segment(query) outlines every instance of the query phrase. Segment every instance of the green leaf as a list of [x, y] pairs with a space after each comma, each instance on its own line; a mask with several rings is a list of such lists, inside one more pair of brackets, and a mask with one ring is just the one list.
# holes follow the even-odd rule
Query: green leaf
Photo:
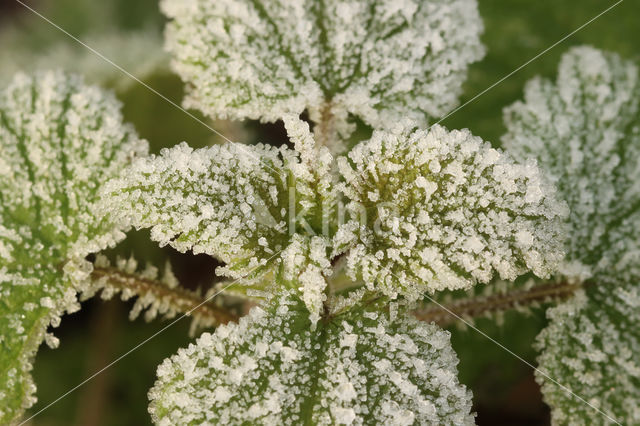
[[0, 320], [0, 346], [0, 424], [15, 422], [27, 408], [33, 404], [35, 387], [29, 373], [37, 348], [44, 338], [50, 346], [57, 346], [57, 339], [45, 332], [49, 324], [58, 325], [62, 313], [79, 309], [75, 294], [92, 266], [83, 260], [86, 255], [112, 244], [123, 237], [122, 232], [96, 214], [97, 191], [102, 181], [117, 174], [134, 156], [146, 154], [146, 143], [138, 139], [132, 128], [123, 125], [118, 103], [113, 96], [93, 87], [84, 86], [81, 78], [57, 72], [44, 72], [29, 76], [19, 73], [0, 95]]
[[496, 271], [504, 280], [512, 280], [530, 270], [540, 277], [549, 277], [563, 257], [562, 244], [564, 237], [561, 225], [567, 208], [555, 199], [555, 189], [547, 183], [534, 163], [516, 164], [508, 154], [500, 152], [467, 131], [448, 131], [438, 125], [427, 131], [398, 129], [391, 132], [374, 132], [372, 139], [355, 147], [349, 154], [349, 159], [339, 158], [340, 171], [345, 179], [341, 189], [352, 202], [348, 206], [352, 218], [339, 229], [334, 239], [335, 250], [347, 253], [347, 267], [352, 278], [364, 280], [368, 287], [392, 296], [400, 294], [415, 300], [427, 291], [468, 288], [478, 282], [487, 283]]
[[150, 411], [154, 422], [159, 425], [234, 424], [472, 424], [471, 395], [457, 380], [457, 359], [450, 346], [449, 334], [434, 325], [419, 322], [392, 305], [389, 312], [384, 313], [374, 304], [366, 311], [359, 310], [312, 325], [304, 305], [289, 293], [273, 299], [266, 308], [255, 308], [237, 324], [218, 327], [213, 335], [205, 333], [192, 345], [166, 360], [158, 368], [158, 380], [148, 395], [151, 400]]
[[640, 278], [640, 194], [638, 183], [640, 176], [640, 89], [637, 66], [614, 54], [602, 52], [589, 47], [578, 47], [570, 50], [561, 60], [556, 83], [541, 79], [535, 79], [526, 85], [524, 102], [518, 102], [505, 110], [505, 121], [509, 132], [503, 137], [504, 144], [519, 158], [534, 157], [555, 179], [561, 196], [566, 200], [571, 211], [569, 218], [570, 231], [567, 243], [567, 264], [563, 269], [564, 275], [575, 276], [595, 274], [600, 282], [609, 280], [631, 282]]
[[107, 184], [104, 208], [114, 216], [137, 228], [151, 228], [151, 238], [163, 245], [168, 244], [181, 251], [191, 250], [215, 256], [227, 264], [217, 269], [217, 273], [236, 279], [254, 279], [274, 271], [279, 281], [297, 287], [302, 279], [304, 297], [312, 311], [318, 313], [321, 307], [325, 280], [321, 275], [329, 270], [328, 252], [330, 228], [336, 226], [330, 221], [335, 209], [335, 197], [329, 172], [333, 160], [326, 148], [317, 150], [307, 124], [293, 117], [287, 117], [286, 126], [297, 150], [260, 145], [250, 146], [233, 143], [194, 150], [184, 143], [173, 148], [163, 150], [161, 155], [142, 159], [132, 165], [121, 177]]
[[640, 424], [640, 407], [637, 402], [640, 391], [640, 331], [637, 326], [640, 321], [640, 290], [637, 284], [620, 283], [616, 286], [606, 285], [595, 285], [576, 295], [572, 300], [548, 310], [550, 325], [537, 337], [537, 348], [542, 351], [538, 359], [542, 371], [606, 414], [600, 413], [539, 373], [537, 378], [541, 385], [545, 400], [552, 408], [552, 419], [555, 424], [612, 424], [611, 418], [622, 424]]
[[[637, 424], [640, 420], [637, 397], [640, 392], [640, 336], [637, 326], [640, 316], [640, 299], [637, 281], [640, 277], [640, 195], [637, 187], [640, 176], [640, 128], [639, 111], [640, 89], [637, 66], [615, 55], [587, 47], [570, 49], [562, 58], [556, 83], [540, 79], [532, 80], [525, 89], [525, 99], [504, 110], [508, 132], [502, 140], [520, 157], [536, 157], [555, 179], [561, 195], [570, 206], [567, 258], [561, 272], [570, 278], [591, 279], [592, 285], [569, 301], [548, 311], [550, 325], [538, 336], [539, 362], [542, 370], [607, 415], [624, 424]], [[541, 375], [537, 374], [546, 400], [551, 405], [554, 422], [560, 424], [608, 424], [612, 421]]]
[[300, 114], [307, 108], [313, 121], [321, 121], [327, 108], [343, 133], [348, 133], [352, 127], [345, 122], [349, 113], [357, 116], [373, 127], [389, 127], [406, 116], [424, 125], [432, 118], [441, 116], [455, 107], [469, 64], [480, 59], [484, 51], [479, 39], [482, 27], [475, 0], [441, 0], [380, 2], [373, 0], [309, 0], [298, 2], [275, 0], [197, 0], [186, 2], [182, 0], [164, 0], [161, 4], [164, 13], [171, 19], [167, 31], [167, 48], [174, 55], [173, 68], [190, 87], [186, 105], [197, 108], [208, 115], [241, 119], [249, 118], [275, 121], [290, 113]]

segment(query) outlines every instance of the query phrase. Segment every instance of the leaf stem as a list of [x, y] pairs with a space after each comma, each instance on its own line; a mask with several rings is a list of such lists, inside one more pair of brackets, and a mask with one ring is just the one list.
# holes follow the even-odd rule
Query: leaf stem
[[330, 147], [332, 144], [332, 140], [334, 131], [333, 127], [334, 125], [333, 121], [334, 116], [332, 110], [332, 103], [328, 100], [322, 107], [319, 112], [315, 127], [314, 128], [314, 137], [318, 145]]
[[[579, 289], [585, 287], [589, 283], [577, 283], [561, 282], [538, 285], [528, 289], [517, 289], [504, 293], [485, 296], [477, 296], [456, 300], [446, 305], [431, 303], [414, 311], [415, 317], [421, 321], [434, 322], [441, 326], [448, 326], [460, 318], [474, 318], [489, 314], [534, 304], [565, 300], [571, 296]], [[171, 288], [159, 281], [124, 272], [116, 268], [110, 267], [95, 267], [92, 273], [92, 277], [97, 280], [106, 278], [108, 284], [119, 290], [127, 290], [137, 295], [152, 294], [155, 298], [166, 300], [176, 311], [200, 316], [213, 322], [224, 324], [238, 321], [238, 315], [210, 301], [206, 301], [198, 294], [180, 287]]]
[[579, 289], [585, 287], [585, 283], [554, 282], [535, 286], [528, 289], [517, 289], [504, 293], [485, 296], [475, 296], [454, 301], [446, 306], [432, 303], [414, 311], [416, 318], [423, 321], [433, 322], [446, 327], [460, 318], [473, 318], [487, 314], [499, 312], [524, 306], [555, 301], [565, 300], [571, 296]]
[[170, 287], [159, 281], [124, 272], [116, 268], [110, 267], [95, 267], [92, 273], [92, 277], [96, 280], [103, 279], [111, 286], [122, 291], [126, 289], [139, 296], [147, 294], [151, 294], [154, 298], [167, 301], [177, 312], [181, 312], [190, 315], [196, 315], [209, 320], [217, 324], [225, 324], [229, 322], [237, 322], [239, 317], [225, 308], [218, 306], [211, 301], [203, 299], [203, 297], [196, 293], [180, 287]]

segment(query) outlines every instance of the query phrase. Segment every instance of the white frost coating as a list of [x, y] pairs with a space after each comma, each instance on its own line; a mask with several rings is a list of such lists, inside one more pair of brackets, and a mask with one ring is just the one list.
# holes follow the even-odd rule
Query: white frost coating
[[479, 39], [482, 27], [475, 0], [328, 0], [324, 1], [240, 0], [162, 0], [162, 10], [171, 20], [167, 29], [166, 47], [174, 55], [173, 68], [191, 87], [185, 103], [215, 117], [248, 118], [274, 121], [290, 113], [298, 114], [308, 108], [314, 120], [328, 104], [344, 133], [349, 129], [344, 120], [348, 113], [358, 116], [373, 127], [389, 127], [400, 119], [409, 117], [425, 126], [430, 118], [443, 116], [455, 106], [469, 64], [480, 59], [485, 53]]
[[36, 349], [44, 339], [51, 345], [56, 345], [56, 339], [45, 334], [48, 324], [57, 325], [63, 312], [72, 312], [78, 309], [76, 290], [83, 289], [92, 266], [84, 260], [86, 255], [115, 243], [125, 235], [111, 223], [96, 216], [97, 191], [103, 181], [118, 174], [133, 157], [146, 154], [146, 143], [138, 139], [131, 127], [123, 125], [119, 104], [113, 96], [95, 87], [85, 86], [81, 78], [57, 72], [43, 72], [32, 75], [17, 74], [6, 89], [0, 93], [0, 291], [0, 327], [3, 331], [0, 358], [0, 424], [12, 424], [35, 400], [35, 387], [29, 374]]
[[327, 258], [329, 247], [328, 237], [312, 235], [322, 232], [323, 223], [327, 223], [335, 207], [335, 196], [329, 172], [333, 160], [325, 147], [316, 151], [308, 125], [293, 117], [286, 117], [287, 128], [298, 151], [282, 148], [229, 144], [194, 150], [184, 143], [162, 151], [161, 155], [142, 159], [136, 162], [120, 177], [105, 184], [103, 209], [126, 226], [151, 228], [151, 237], [162, 245], [169, 244], [181, 251], [191, 250], [215, 256], [227, 264], [216, 272], [235, 279], [252, 279], [274, 270], [279, 282], [299, 288], [311, 311], [317, 313], [321, 309], [325, 283], [323, 275], [329, 272], [330, 264]]
[[563, 257], [562, 244], [564, 240], [561, 224], [567, 208], [554, 198], [554, 188], [546, 182], [534, 162], [517, 164], [506, 154], [495, 149], [467, 131], [450, 131], [435, 125], [430, 131], [410, 131], [375, 132], [370, 140], [354, 148], [347, 158], [339, 158], [340, 171], [346, 180], [341, 189], [352, 202], [348, 207], [353, 218], [339, 229], [334, 239], [334, 247], [338, 252], [347, 252], [347, 267], [352, 277], [363, 279], [369, 287], [393, 296], [399, 293], [411, 298], [417, 298], [425, 291], [468, 288], [477, 282], [488, 283], [496, 270], [502, 279], [512, 280], [529, 270], [542, 277], [549, 277]]
[[[640, 424], [640, 406], [637, 399], [640, 394], [640, 334], [638, 327], [640, 320], [640, 290], [636, 282], [632, 284], [598, 285], [578, 294], [571, 300], [547, 311], [551, 324], [537, 337], [537, 348], [542, 351], [538, 359], [540, 369], [622, 424]], [[552, 408], [553, 424], [584, 425], [614, 424], [609, 419], [570, 395], [538, 373], [537, 379], [541, 385], [545, 400]]]
[[[640, 408], [637, 401], [640, 390], [640, 334], [637, 329], [640, 318], [640, 297], [638, 285], [640, 269], [640, 121], [638, 67], [614, 54], [602, 52], [588, 46], [570, 49], [562, 58], [556, 83], [540, 79], [532, 80], [525, 89], [525, 101], [516, 103], [504, 111], [508, 132], [502, 141], [520, 157], [536, 157], [555, 179], [560, 193], [570, 207], [566, 262], [561, 271], [564, 276], [581, 281], [590, 278], [595, 283], [569, 301], [547, 312], [551, 323], [538, 337], [540, 368], [622, 424], [640, 424]], [[559, 424], [609, 424], [609, 420], [539, 375], [545, 400], [551, 405], [553, 422]]]
[[335, 318], [330, 324], [319, 323], [313, 332], [304, 305], [285, 293], [275, 298], [267, 308], [255, 308], [237, 324], [219, 327], [213, 335], [205, 333], [196, 342], [165, 361], [157, 368], [158, 379], [149, 393], [151, 402], [149, 410], [155, 423], [159, 425], [213, 424], [300, 424], [306, 421], [319, 425], [342, 424], [382, 424], [397, 425], [414, 423], [429, 425], [452, 424], [473, 424], [470, 393], [456, 378], [457, 359], [450, 345], [448, 332], [404, 315], [392, 323], [383, 312], [370, 312], [366, 317], [360, 312]]
[[590, 267], [598, 282], [621, 280], [627, 282], [637, 281], [640, 277], [640, 167], [640, 89], [637, 66], [614, 54], [602, 52], [589, 47], [571, 48], [562, 58], [556, 83], [541, 79], [534, 79], [526, 85], [524, 102], [518, 102], [505, 110], [505, 120], [508, 132], [503, 138], [504, 144], [520, 158], [534, 157], [555, 178], [560, 195], [568, 203], [571, 213], [568, 220], [570, 227], [567, 245], [567, 263], [561, 272], [571, 278], [577, 272], [584, 276], [584, 269], [577, 266], [580, 262]]

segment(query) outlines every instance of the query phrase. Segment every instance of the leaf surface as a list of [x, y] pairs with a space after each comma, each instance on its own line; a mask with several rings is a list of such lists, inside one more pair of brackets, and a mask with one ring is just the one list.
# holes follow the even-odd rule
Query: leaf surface
[[547, 182], [534, 162], [516, 163], [509, 154], [497, 150], [468, 131], [449, 131], [437, 125], [428, 130], [406, 130], [403, 126], [388, 132], [376, 131], [370, 140], [359, 145], [350, 152], [348, 158], [339, 158], [340, 170], [344, 179], [342, 190], [351, 201], [348, 207], [351, 219], [339, 229], [334, 239], [335, 250], [347, 253], [347, 267], [353, 279], [361, 279], [372, 289], [379, 290], [391, 296], [401, 294], [416, 300], [426, 291], [468, 288], [478, 282], [487, 283], [496, 272], [505, 280], [512, 280], [530, 270], [540, 277], [548, 277], [563, 258], [562, 244], [564, 240], [562, 225], [566, 207], [555, 199], [555, 189]]
[[162, 151], [161, 155], [142, 159], [131, 166], [120, 179], [115, 179], [106, 186], [105, 208], [112, 216], [138, 228], [151, 228], [151, 237], [162, 245], [169, 244], [181, 251], [190, 250], [215, 256], [227, 264], [216, 271], [234, 279], [242, 279], [246, 282], [274, 273], [279, 281], [297, 287], [301, 279], [303, 296], [312, 312], [318, 313], [322, 304], [325, 282], [323, 275], [330, 267], [328, 255], [336, 198], [329, 169], [333, 160], [326, 148], [316, 149], [308, 125], [291, 116], [285, 121], [296, 150], [259, 145], [251, 146], [233, 143], [195, 150], [184, 144]]
[[430, 0], [424, 1], [402, 0], [309, 0], [296, 2], [277, 0], [191, 0], [166, 0], [161, 3], [164, 13], [171, 19], [167, 33], [167, 48], [174, 55], [173, 68], [191, 87], [185, 103], [211, 116], [276, 121], [288, 113], [300, 114], [307, 108], [315, 122], [328, 106], [343, 133], [348, 133], [347, 114], [353, 114], [375, 128], [391, 126], [400, 119], [408, 117], [424, 125], [432, 118], [442, 116], [455, 106], [469, 64], [480, 59], [484, 51], [479, 39], [482, 27], [475, 0]]
[[524, 102], [518, 102], [504, 111], [508, 132], [502, 140], [519, 157], [534, 157], [554, 178], [560, 194], [568, 203], [571, 213], [568, 218], [567, 258], [560, 272], [569, 279], [589, 280], [589, 287], [565, 303], [548, 311], [550, 325], [538, 336], [539, 362], [542, 370], [605, 414], [601, 414], [539, 374], [545, 401], [551, 405], [553, 422], [559, 424], [610, 424], [612, 418], [624, 424], [637, 424], [640, 420], [640, 409], [637, 398], [640, 393], [640, 336], [637, 325], [640, 313], [639, 285], [640, 271], [640, 129], [639, 112], [640, 90], [637, 65], [616, 55], [585, 46], [572, 49], [562, 57], [556, 82], [536, 78], [526, 86]]
[[214, 334], [203, 334], [196, 342], [165, 361], [158, 368], [158, 380], [150, 392], [150, 412], [155, 423], [160, 425], [233, 424], [382, 424], [406, 425], [417, 424], [473, 424], [470, 392], [457, 381], [457, 359], [450, 345], [449, 334], [436, 326], [419, 322], [392, 307], [391, 314], [378, 311], [379, 307], [365, 311], [357, 310], [313, 326], [302, 302], [286, 293], [273, 299], [267, 307], [254, 309], [237, 324], [218, 327]]
[[95, 87], [85, 86], [81, 78], [57, 72], [43, 72], [29, 76], [18, 73], [0, 96], [0, 327], [3, 331], [0, 342], [0, 424], [16, 422], [23, 412], [35, 402], [35, 387], [29, 373], [37, 349], [44, 338], [50, 346], [57, 346], [57, 339], [45, 332], [48, 326], [58, 324], [63, 313], [79, 309], [76, 294], [92, 266], [84, 260], [86, 255], [113, 244], [124, 236], [120, 229], [97, 215], [98, 188], [106, 179], [117, 174], [133, 157], [146, 154], [146, 142], [139, 140], [132, 128], [122, 124], [119, 104], [114, 97]]
[[[571, 300], [546, 311], [551, 323], [537, 338], [537, 346], [541, 353], [538, 359], [540, 369], [588, 402], [593, 408], [550, 381], [541, 374], [537, 374], [545, 400], [552, 408], [552, 417], [554, 424], [614, 424], [612, 419], [622, 424], [638, 424], [640, 420], [640, 406], [637, 399], [640, 394], [640, 333], [637, 326], [640, 321], [640, 287], [635, 283], [631, 285], [622, 283], [616, 286], [608, 285], [594, 286], [579, 294]], [[596, 411], [593, 406], [603, 412]]]
[[518, 102], [505, 110], [505, 121], [509, 132], [503, 137], [504, 144], [519, 158], [536, 158], [542, 168], [554, 177], [560, 196], [568, 203], [571, 213], [569, 217], [569, 239], [567, 243], [567, 260], [563, 273], [569, 276], [597, 276], [599, 283], [608, 280], [630, 282], [640, 279], [640, 140], [640, 84], [636, 65], [617, 56], [588, 47], [578, 47], [570, 50], [561, 60], [556, 83], [541, 79], [534, 79], [526, 85], [524, 102]]

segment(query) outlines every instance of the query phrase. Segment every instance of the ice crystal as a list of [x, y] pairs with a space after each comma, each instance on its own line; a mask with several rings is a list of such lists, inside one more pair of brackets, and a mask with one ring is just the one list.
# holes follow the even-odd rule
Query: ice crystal
[[640, 321], [640, 289], [636, 283], [630, 284], [619, 283], [618, 285], [596, 285], [577, 295], [571, 300], [548, 311], [550, 324], [538, 337], [538, 348], [543, 351], [538, 359], [541, 369], [549, 376], [555, 378], [575, 394], [606, 414], [604, 415], [550, 381], [541, 374], [537, 375], [546, 401], [551, 405], [553, 422], [557, 424], [581, 425], [586, 424], [613, 424], [611, 418], [622, 424], [640, 424], [640, 407], [637, 402], [640, 391], [640, 333], [637, 326]]
[[432, 117], [440, 117], [455, 106], [469, 64], [483, 57], [483, 48], [479, 41], [482, 25], [475, 0], [392, 0], [341, 0], [289, 2], [278, 0], [259, 1], [239, 0], [165, 0], [161, 3], [164, 13], [171, 19], [167, 33], [167, 48], [174, 55], [173, 68], [191, 86], [185, 104], [217, 117], [246, 118], [274, 121], [289, 113], [300, 113], [307, 108], [312, 118], [319, 116], [326, 107], [339, 122], [336, 126], [347, 132], [345, 118], [352, 113], [374, 127], [390, 126], [401, 118], [409, 117], [424, 125]]
[[330, 240], [323, 235], [335, 203], [329, 170], [332, 159], [326, 148], [316, 149], [308, 125], [292, 117], [287, 117], [286, 124], [296, 149], [230, 144], [194, 150], [184, 143], [163, 151], [161, 155], [142, 159], [132, 165], [122, 177], [107, 184], [105, 208], [128, 225], [151, 228], [151, 237], [162, 245], [168, 244], [182, 251], [190, 250], [215, 256], [227, 264], [216, 272], [235, 279], [251, 279], [274, 270], [279, 282], [296, 286], [301, 282], [301, 292], [311, 311], [317, 313], [321, 307], [325, 282], [323, 275], [331, 267], [327, 258]]
[[[503, 142], [519, 157], [534, 157], [555, 179], [561, 196], [570, 206], [570, 238], [567, 242], [567, 263], [563, 272], [568, 276], [596, 274], [600, 283], [609, 279], [629, 281], [640, 279], [640, 185], [640, 113], [639, 109], [640, 91], [637, 66], [613, 54], [602, 52], [589, 47], [579, 47], [571, 50], [562, 57], [556, 84], [540, 78], [535, 79], [526, 85], [524, 102], [518, 102], [505, 111], [505, 119], [508, 129]], [[586, 272], [584, 265], [592, 270]]]
[[414, 299], [425, 291], [468, 288], [477, 282], [488, 283], [496, 270], [503, 279], [512, 280], [529, 270], [542, 277], [548, 277], [562, 258], [562, 229], [560, 225], [566, 208], [554, 198], [554, 188], [548, 184], [533, 161], [516, 164], [509, 155], [493, 148], [467, 131], [450, 131], [435, 125], [430, 131], [400, 129], [390, 132], [375, 132], [372, 139], [354, 148], [347, 158], [339, 159], [341, 172], [344, 177], [343, 191], [352, 202], [349, 206], [351, 219], [339, 229], [334, 239], [334, 246], [338, 252], [347, 251], [347, 266], [353, 279], [363, 279], [369, 287], [393, 296], [399, 293]]
[[87, 254], [112, 244], [124, 235], [110, 223], [96, 217], [97, 188], [106, 179], [117, 174], [134, 156], [146, 153], [146, 143], [138, 139], [132, 128], [123, 125], [118, 103], [113, 96], [93, 87], [85, 86], [81, 78], [57, 72], [42, 72], [32, 76], [17, 74], [6, 89], [0, 93], [0, 328], [4, 331], [0, 339], [3, 349], [0, 353], [0, 423], [7, 424], [18, 418], [25, 409], [33, 404], [35, 387], [29, 374], [36, 350], [44, 338], [49, 344], [56, 345], [56, 339], [45, 333], [49, 324], [56, 325], [62, 313], [77, 309], [76, 289], [87, 278], [91, 265], [83, 259]]
[[157, 425], [234, 424], [300, 424], [308, 421], [318, 425], [341, 424], [384, 424], [399, 425], [422, 424], [473, 424], [470, 393], [456, 378], [457, 359], [450, 345], [449, 334], [436, 326], [419, 322], [403, 313], [394, 318], [381, 311], [361, 311], [337, 317], [313, 329], [304, 305], [291, 294], [277, 296], [266, 308], [255, 308], [237, 324], [219, 327], [213, 335], [205, 333], [196, 342], [165, 361], [157, 368], [158, 379], [149, 394], [151, 401], [150, 412]]

